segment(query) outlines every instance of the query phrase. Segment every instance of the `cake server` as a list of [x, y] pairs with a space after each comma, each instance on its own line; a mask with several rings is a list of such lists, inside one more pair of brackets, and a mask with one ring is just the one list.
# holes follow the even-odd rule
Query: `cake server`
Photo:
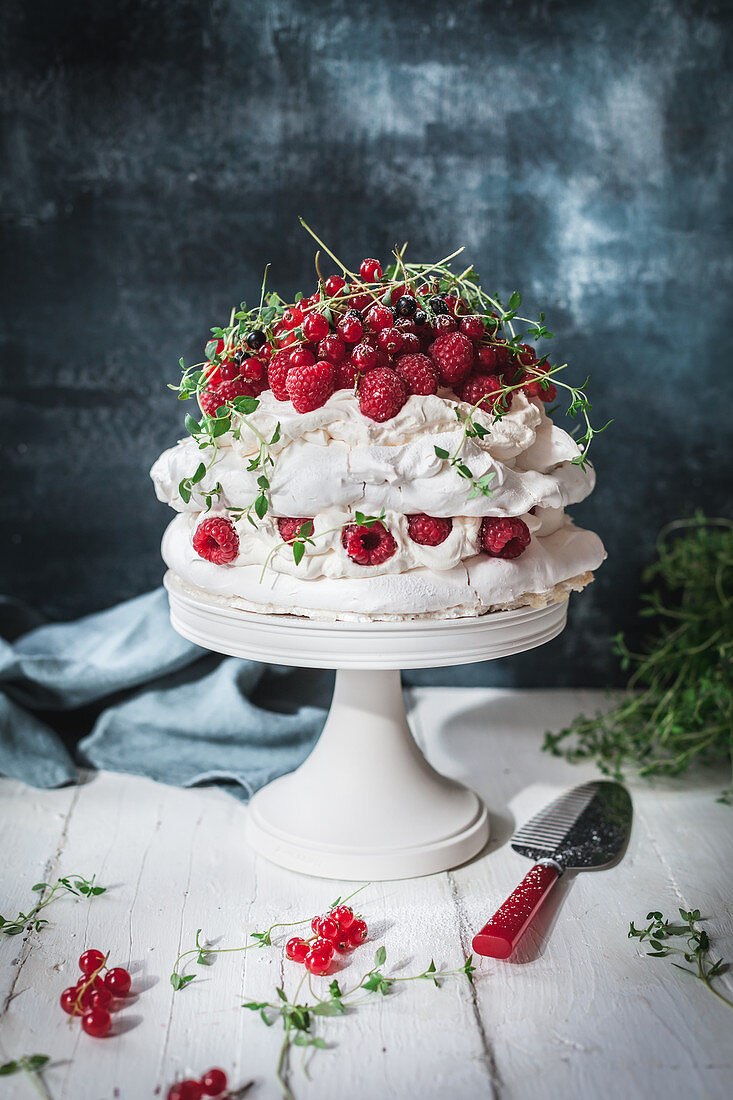
[[517, 888], [473, 939], [473, 949], [478, 955], [508, 959], [560, 875], [567, 870], [599, 869], [613, 864], [623, 855], [631, 829], [632, 805], [629, 794], [622, 785], [613, 781], [601, 780], [586, 783], [570, 790], [545, 807], [516, 832], [509, 843], [515, 851], [535, 861], [534, 865]]

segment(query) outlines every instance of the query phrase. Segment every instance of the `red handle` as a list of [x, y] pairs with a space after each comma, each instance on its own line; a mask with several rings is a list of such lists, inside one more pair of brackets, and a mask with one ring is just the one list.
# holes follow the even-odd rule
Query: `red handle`
[[472, 944], [474, 952], [481, 955], [504, 959], [510, 956], [536, 913], [544, 901], [559, 875], [557, 867], [548, 863], [538, 863], [532, 868], [510, 896], [475, 937]]

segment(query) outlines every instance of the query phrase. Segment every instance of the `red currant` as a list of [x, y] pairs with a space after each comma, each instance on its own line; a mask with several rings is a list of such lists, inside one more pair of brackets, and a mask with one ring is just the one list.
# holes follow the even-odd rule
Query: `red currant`
[[265, 372], [265, 368], [262, 362], [258, 358], [250, 357], [243, 361], [241, 371], [245, 379], [253, 381], [260, 381], [264, 376]]
[[346, 934], [342, 934], [341, 938], [336, 942], [336, 950], [343, 954], [351, 950], [353, 946], [349, 941]]
[[311, 947], [311, 953], [315, 952], [321, 954], [330, 961], [333, 957], [335, 950], [335, 946], [333, 941], [319, 937], [315, 941]]
[[357, 918], [352, 923], [348, 930], [348, 939], [353, 946], [358, 946], [364, 942], [367, 938], [368, 930], [366, 923], [361, 919]]
[[485, 335], [485, 328], [483, 322], [480, 317], [474, 316], [466, 316], [461, 318], [459, 325], [459, 331], [474, 341], [480, 340]]
[[241, 372], [240, 366], [236, 363], [232, 361], [227, 361], [221, 365], [219, 372], [221, 380], [226, 381], [231, 381], [239, 377]]
[[348, 301], [350, 307], [361, 312], [367, 309], [373, 301], [373, 298], [368, 294], [358, 292], [359, 289], [358, 284], [352, 284], [351, 289], [357, 292], [350, 295]]
[[216, 344], [212, 354], [214, 356], [219, 355], [223, 350], [225, 346], [225, 340], [220, 338], [213, 341], [209, 341], [206, 346], [208, 347], [210, 342]]
[[445, 295], [445, 302], [448, 308], [450, 314], [454, 317], [459, 317], [466, 313], [466, 304], [461, 298], [454, 294]]
[[338, 324], [337, 329], [341, 337], [348, 343], [356, 343], [361, 337], [363, 333], [363, 324], [358, 318], [346, 315], [342, 319]]
[[96, 1008], [85, 1014], [82, 1018], [81, 1024], [84, 1031], [92, 1037], [99, 1038], [106, 1036], [110, 1029], [112, 1020], [110, 1014], [106, 1009]]
[[296, 305], [284, 311], [282, 318], [282, 325], [288, 330], [292, 330], [298, 327], [301, 323], [303, 319], [302, 311]]
[[286, 943], [286, 955], [288, 959], [299, 963], [303, 962], [310, 949], [308, 944], [300, 937], [293, 937]]
[[524, 343], [518, 345], [522, 352], [517, 357], [522, 366], [533, 366], [537, 361], [535, 350], [531, 345]]
[[361, 342], [354, 347], [351, 353], [351, 360], [355, 367], [361, 372], [366, 372], [374, 368], [377, 362], [377, 354], [375, 349], [368, 344]]
[[200, 1081], [203, 1095], [211, 1097], [217, 1097], [226, 1090], [228, 1082], [226, 1073], [219, 1068], [212, 1068], [202, 1076]]
[[312, 365], [316, 362], [315, 357], [311, 351], [302, 347], [300, 347], [292, 352], [290, 359], [290, 367], [300, 367]]
[[91, 1009], [108, 1009], [113, 999], [113, 994], [105, 987], [93, 990], [89, 996], [89, 1005]]
[[390, 354], [396, 354], [401, 350], [403, 343], [403, 337], [401, 332], [393, 326], [382, 330], [379, 334], [378, 341], [380, 348]]
[[345, 358], [346, 352], [345, 345], [341, 337], [335, 334], [331, 334], [324, 337], [318, 344], [318, 356], [319, 360], [325, 360], [334, 364], [341, 362]]
[[307, 969], [312, 973], [317, 975], [321, 975], [327, 972], [331, 963], [331, 958], [321, 951], [311, 950], [306, 956], [304, 962]]
[[258, 351], [258, 355], [261, 360], [266, 363], [271, 359], [272, 355], [272, 348], [268, 343]]
[[203, 1093], [202, 1084], [199, 1080], [187, 1079], [173, 1085], [169, 1090], [167, 1096], [167, 1100], [201, 1100]]
[[334, 275], [325, 280], [325, 288], [326, 294], [330, 297], [336, 296], [346, 285], [346, 280], [340, 276]]
[[413, 332], [408, 331], [402, 333], [403, 341], [401, 351], [403, 353], [415, 353], [420, 351], [421, 345], [419, 337]]
[[382, 277], [382, 268], [380, 264], [376, 259], [370, 258], [366, 258], [360, 263], [359, 273], [362, 279], [367, 282], [379, 281]]
[[334, 942], [339, 936], [339, 926], [337, 922], [329, 916], [320, 918], [317, 930], [317, 934], [324, 940]]
[[354, 923], [354, 914], [352, 908], [343, 904], [333, 909], [330, 915], [337, 923], [342, 932], [347, 930]]
[[307, 340], [314, 342], [318, 341], [327, 335], [329, 330], [329, 322], [323, 314], [317, 313], [311, 313], [305, 319], [303, 323], [303, 332]]
[[394, 313], [392, 309], [386, 306], [379, 304], [375, 304], [368, 312], [367, 319], [371, 327], [375, 332], [392, 326], [394, 322]]
[[437, 334], [456, 331], [457, 327], [457, 323], [454, 317], [449, 314], [439, 314], [435, 320], [435, 327]]
[[71, 1015], [79, 1014], [80, 1010], [77, 1006], [78, 989], [75, 987], [69, 987], [63, 991], [60, 997], [60, 1004], [64, 1012]]
[[131, 985], [131, 977], [128, 971], [122, 968], [113, 968], [106, 973], [105, 980], [105, 986], [114, 996], [124, 996], [129, 993]]
[[100, 951], [95, 949], [91, 949], [84, 952], [79, 959], [79, 967], [83, 974], [89, 975], [98, 970], [105, 963], [105, 955]]

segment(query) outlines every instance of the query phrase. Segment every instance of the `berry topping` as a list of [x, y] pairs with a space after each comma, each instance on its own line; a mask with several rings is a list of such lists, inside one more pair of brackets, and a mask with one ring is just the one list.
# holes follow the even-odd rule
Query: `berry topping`
[[484, 324], [481, 318], [477, 316], [465, 316], [461, 318], [459, 325], [459, 331], [468, 337], [473, 341], [479, 341], [485, 334], [485, 329]]
[[227, 1088], [228, 1081], [226, 1073], [219, 1068], [211, 1068], [201, 1077], [200, 1082], [203, 1095], [209, 1097], [216, 1097], [224, 1093]]
[[353, 389], [356, 383], [357, 377], [361, 372], [352, 359], [342, 361], [334, 366], [334, 389]]
[[106, 1036], [110, 1029], [112, 1020], [109, 1012], [106, 1009], [96, 1008], [91, 1010], [82, 1017], [81, 1025], [84, 1031], [92, 1037], [99, 1038]]
[[312, 411], [323, 406], [334, 391], [334, 369], [331, 363], [322, 360], [313, 364], [291, 368], [286, 379], [286, 388], [296, 412], [303, 413]]
[[[469, 378], [459, 389], [459, 395], [462, 400], [473, 406], [478, 405], [482, 408], [492, 409], [500, 399], [502, 387], [501, 380], [495, 375], [488, 375], [480, 374]], [[510, 404], [512, 394], [507, 394], [505, 404]]]
[[406, 384], [411, 394], [426, 395], [437, 393], [439, 383], [438, 372], [432, 360], [426, 355], [418, 353], [403, 354], [397, 360], [395, 366], [396, 371]]
[[518, 362], [524, 366], [532, 366], [537, 362], [537, 358], [535, 350], [530, 344], [523, 343], [516, 346], [521, 350], [517, 356]]
[[370, 258], [366, 258], [360, 263], [359, 273], [362, 279], [367, 282], [374, 282], [382, 279], [382, 268], [380, 264], [376, 259]]
[[336, 296], [346, 285], [346, 280], [340, 276], [334, 275], [325, 280], [325, 288], [326, 294], [330, 297]]
[[508, 559], [516, 558], [525, 551], [530, 541], [530, 532], [524, 521], [518, 518], [488, 517], [482, 520], [480, 531], [480, 539], [482, 547], [490, 556]]
[[293, 306], [285, 310], [282, 316], [282, 323], [286, 330], [290, 331], [298, 327], [303, 320], [303, 313], [297, 306]]
[[268, 379], [272, 392], [278, 401], [288, 401], [288, 395], [285, 383], [289, 371], [292, 365], [291, 359], [293, 354], [300, 354], [287, 350], [280, 350], [274, 354], [267, 368]]
[[449, 314], [441, 314], [435, 318], [435, 324], [436, 332], [440, 333], [453, 332], [457, 330], [458, 325], [455, 319]]
[[286, 942], [286, 957], [292, 961], [303, 963], [310, 949], [308, 944], [300, 937], [294, 937]]
[[477, 356], [479, 364], [484, 370], [493, 371], [503, 371], [515, 362], [511, 352], [502, 340], [496, 340], [490, 345], [482, 346], [477, 349]]
[[291, 542], [300, 535], [300, 531], [304, 524], [311, 524], [308, 534], [312, 534], [312, 520], [307, 517], [281, 517], [277, 519], [278, 532], [283, 541], [287, 543]]
[[[116, 996], [120, 997], [125, 996], [129, 993], [131, 985], [131, 977], [128, 971], [123, 968], [113, 968], [106, 973], [104, 982], [106, 989]], [[221, 521], [230, 525], [227, 520]], [[235, 539], [237, 537], [234, 531]]]
[[342, 338], [334, 333], [326, 336], [319, 342], [317, 351], [319, 359], [335, 364], [343, 360], [346, 356], [346, 351], [344, 342]]
[[388, 367], [377, 367], [362, 378], [359, 384], [359, 407], [363, 415], [377, 422], [383, 422], [396, 416], [407, 400], [407, 387], [397, 373]]
[[378, 341], [378, 346], [383, 350], [391, 354], [396, 354], [401, 350], [403, 343], [403, 335], [397, 328], [393, 327], [383, 329], [379, 332]]
[[427, 321], [427, 314], [422, 310], [418, 310], [415, 314], [413, 320], [417, 326], [422, 326], [426, 325]]
[[402, 332], [403, 341], [402, 346], [402, 353], [416, 353], [421, 351], [421, 343], [417, 334], [410, 331]]
[[[355, 344], [363, 336], [363, 324], [359, 317], [347, 313], [342, 319], [337, 326], [338, 332], [345, 342]], [[358, 312], [354, 310], [354, 315]]]
[[460, 333], [441, 333], [430, 347], [430, 356], [437, 365], [441, 379], [446, 385], [455, 386], [464, 380], [470, 372], [474, 361], [474, 347], [468, 337]]
[[265, 334], [262, 330], [256, 329], [249, 333], [246, 338], [246, 343], [249, 348], [256, 351], [260, 349], [265, 344], [266, 340]]
[[241, 379], [236, 379], [231, 381], [222, 381], [217, 387], [202, 392], [199, 396], [199, 402], [203, 412], [210, 416], [215, 416], [218, 409], [238, 396], [255, 396], [256, 392], [251, 383]]
[[313, 364], [316, 360], [314, 355], [310, 350], [300, 347], [290, 353], [290, 367], [300, 367]]
[[418, 304], [415, 298], [409, 295], [403, 295], [396, 300], [395, 309], [398, 315], [403, 318], [413, 318], [418, 310]]
[[448, 314], [448, 307], [444, 298], [440, 296], [435, 296], [430, 299], [429, 304], [433, 312], [436, 316], [446, 314]]
[[451, 532], [453, 524], [451, 519], [433, 517], [423, 514], [408, 516], [408, 533], [412, 541], [420, 545], [431, 546], [436, 546], [444, 542]]
[[378, 332], [393, 325], [395, 318], [393, 309], [387, 306], [380, 304], [375, 304], [369, 311], [367, 315], [367, 320], [372, 330]]
[[[231, 563], [237, 558], [239, 551], [239, 538], [232, 522], [224, 517], [210, 517], [200, 522], [193, 536], [193, 548], [199, 556], [215, 564], [220, 565]], [[110, 971], [107, 976], [107, 980], [114, 971]]]
[[548, 403], [555, 401], [557, 397], [557, 389], [553, 382], [544, 383], [539, 380], [535, 380], [522, 387], [523, 391], [530, 397], [539, 397], [543, 402]]
[[351, 354], [351, 361], [356, 369], [361, 373], [365, 373], [374, 368], [377, 364], [377, 353], [375, 348], [365, 342], [361, 342], [354, 347]]
[[326, 317], [319, 313], [311, 313], [306, 316], [302, 326], [304, 335], [308, 341], [317, 342], [327, 335], [329, 328], [329, 323]]
[[397, 544], [394, 538], [380, 521], [370, 526], [353, 524], [345, 526], [342, 535], [342, 543], [349, 557], [357, 564], [364, 566], [380, 565], [390, 559], [397, 550]]

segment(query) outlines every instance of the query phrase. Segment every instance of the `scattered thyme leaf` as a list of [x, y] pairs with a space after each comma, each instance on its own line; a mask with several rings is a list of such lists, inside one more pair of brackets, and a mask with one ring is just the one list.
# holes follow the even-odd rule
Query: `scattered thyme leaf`
[[710, 991], [726, 1006], [733, 1009], [733, 1003], [712, 985], [712, 979], [727, 970], [727, 963], [721, 958], [714, 962], [710, 956], [710, 943], [708, 933], [698, 925], [701, 917], [699, 908], [691, 911], [680, 908], [679, 913], [683, 923], [675, 923], [666, 919], [659, 910], [647, 913], [648, 926], [636, 929], [633, 920], [629, 926], [628, 938], [650, 943], [653, 950], [647, 952], [647, 956], [660, 958], [676, 955], [682, 956], [693, 968], [672, 964], [702, 981]]

